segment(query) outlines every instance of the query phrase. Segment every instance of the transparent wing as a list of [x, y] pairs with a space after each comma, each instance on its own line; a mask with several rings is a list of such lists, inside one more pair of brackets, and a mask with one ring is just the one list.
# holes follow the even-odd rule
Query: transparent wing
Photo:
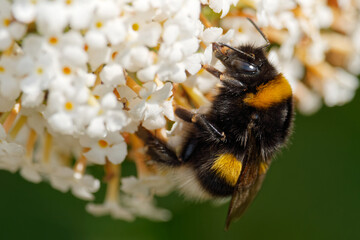
[[231, 222], [240, 218], [250, 204], [254, 199], [261, 187], [266, 174], [264, 173], [259, 174], [259, 164], [257, 160], [253, 164], [247, 163], [249, 164], [244, 164], [243, 169], [239, 178], [229, 206], [226, 222], [225, 230], [228, 230], [229, 226], [230, 226]]

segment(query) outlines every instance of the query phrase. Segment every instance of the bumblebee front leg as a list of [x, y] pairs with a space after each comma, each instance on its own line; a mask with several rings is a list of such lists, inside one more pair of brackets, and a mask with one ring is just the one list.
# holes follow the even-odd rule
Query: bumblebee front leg
[[178, 166], [182, 164], [182, 162], [173, 151], [168, 148], [166, 144], [160, 139], [155, 136], [148, 130], [141, 126], [140, 126], [136, 134], [139, 138], [143, 140], [145, 144], [148, 148], [147, 150], [147, 154], [151, 157], [151, 159], [159, 163], [161, 163], [168, 166]]
[[226, 141], [226, 137], [224, 132], [221, 131], [208, 121], [204, 115], [196, 113], [193, 113], [183, 108], [178, 107], [177, 109], [176, 107], [175, 113], [178, 117], [187, 122], [193, 123], [198, 127], [203, 130], [204, 130], [208, 133], [214, 138], [224, 142]]
[[246, 89], [245, 85], [239, 80], [234, 78], [231, 76], [227, 75], [224, 73], [223, 73], [217, 69], [209, 65], [206, 64], [202, 66], [204, 69], [214, 76], [220, 79], [221, 82], [225, 82], [228, 84], [233, 86], [237, 88]]
[[215, 68], [209, 65], [205, 64], [206, 65], [202, 65], [203, 68], [217, 78], [220, 78], [220, 76], [222, 73], [222, 72]]

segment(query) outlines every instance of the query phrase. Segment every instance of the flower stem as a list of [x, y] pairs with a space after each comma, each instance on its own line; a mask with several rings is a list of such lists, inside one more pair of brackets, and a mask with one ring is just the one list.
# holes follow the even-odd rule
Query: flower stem
[[189, 103], [185, 96], [186, 96], [186, 94], [184, 88], [179, 84], [174, 84], [173, 86], [174, 98], [176, 105], [181, 106], [188, 109], [192, 108], [192, 107]]
[[15, 139], [17, 135], [22, 128], [26, 122], [27, 121], [27, 117], [25, 116], [21, 116], [16, 123], [13, 128], [10, 132], [10, 134], [9, 134], [12, 139]]
[[5, 120], [3, 124], [4, 129], [7, 134], [8, 132], [12, 126], [20, 110], [21, 106], [19, 103], [16, 103], [14, 107], [13, 108], [10, 113]]
[[141, 86], [138, 85], [134, 79], [127, 74], [126, 79], [126, 85], [132, 89], [135, 93], [139, 94], [140, 90], [141, 90]]
[[74, 177], [78, 179], [80, 179], [84, 174], [87, 164], [87, 160], [83, 153], [85, 153], [91, 149], [89, 148], [83, 148], [83, 152], [80, 157], [81, 158], [78, 158], [74, 166]]
[[131, 151], [129, 154], [129, 155], [134, 161], [136, 165], [138, 179], [144, 176], [152, 174], [146, 163], [145, 155], [143, 151], [144, 144], [143, 143], [135, 134], [131, 134], [130, 136], [131, 146], [132, 146]]
[[94, 86], [95, 87], [101, 84], [100, 72], [101, 72], [104, 66], [104, 64], [101, 65], [96, 69], [94, 73], [96, 76], [96, 78]]
[[27, 142], [26, 147], [26, 159], [31, 160], [32, 160], [33, 152], [35, 143], [37, 138], [37, 134], [35, 130], [31, 129], [30, 132]]
[[117, 202], [118, 198], [119, 191], [120, 171], [120, 165], [116, 165], [107, 160], [106, 161], [105, 168], [106, 174], [105, 178], [107, 179], [106, 201], [110, 201]]
[[0, 118], [0, 124], [4, 124], [4, 123], [9, 115], [10, 115], [11, 112], [5, 112], [4, 114], [3, 112]]
[[212, 25], [208, 19], [207, 19], [203, 13], [200, 13], [200, 20], [204, 25], [207, 29], [208, 28], [212, 27]]
[[52, 144], [53, 140], [52, 135], [50, 135], [47, 131], [45, 134], [45, 140], [43, 152], [43, 162], [48, 164], [50, 161], [50, 156], [52, 148]]
[[196, 87], [192, 88], [187, 86], [184, 84], [182, 84], [182, 86], [187, 94], [188, 94], [190, 98], [193, 102], [196, 108], [200, 108], [199, 107], [204, 105], [204, 104], [208, 103], [208, 101], [205, 97]]

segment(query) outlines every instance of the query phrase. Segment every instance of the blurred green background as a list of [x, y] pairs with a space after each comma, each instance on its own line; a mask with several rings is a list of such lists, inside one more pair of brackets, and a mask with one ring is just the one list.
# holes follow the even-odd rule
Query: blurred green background
[[291, 143], [287, 149], [277, 157], [269, 171], [264, 185], [257, 198], [242, 218], [232, 226], [228, 232], [223, 231], [227, 205], [217, 207], [210, 204], [195, 204], [185, 201], [175, 193], [167, 197], [158, 199], [159, 205], [170, 209], [173, 214], [172, 220], [166, 223], [152, 222], [145, 219], [139, 219], [132, 223], [114, 220], [109, 217], [93, 217], [84, 210], [85, 202], [77, 199], [70, 194], [64, 194], [52, 189], [47, 183], [35, 184], [27, 182], [17, 174], [14, 175], [0, 170], [0, 239], [143, 239], [147, 240], [158, 239], [310, 239], [360, 239], [360, 110], [360, 97], [358, 94], [352, 102], [342, 107], [328, 108], [324, 107], [316, 114], [308, 117], [297, 114], [295, 130]]

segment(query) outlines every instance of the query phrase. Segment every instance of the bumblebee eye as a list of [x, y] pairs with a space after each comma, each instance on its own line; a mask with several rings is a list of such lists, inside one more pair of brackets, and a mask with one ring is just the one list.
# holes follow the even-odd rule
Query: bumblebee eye
[[236, 68], [236, 69], [240, 71], [244, 71], [250, 73], [257, 73], [259, 71], [259, 67], [258, 66], [251, 63], [246, 62], [236, 59], [231, 62], [231, 65]]

